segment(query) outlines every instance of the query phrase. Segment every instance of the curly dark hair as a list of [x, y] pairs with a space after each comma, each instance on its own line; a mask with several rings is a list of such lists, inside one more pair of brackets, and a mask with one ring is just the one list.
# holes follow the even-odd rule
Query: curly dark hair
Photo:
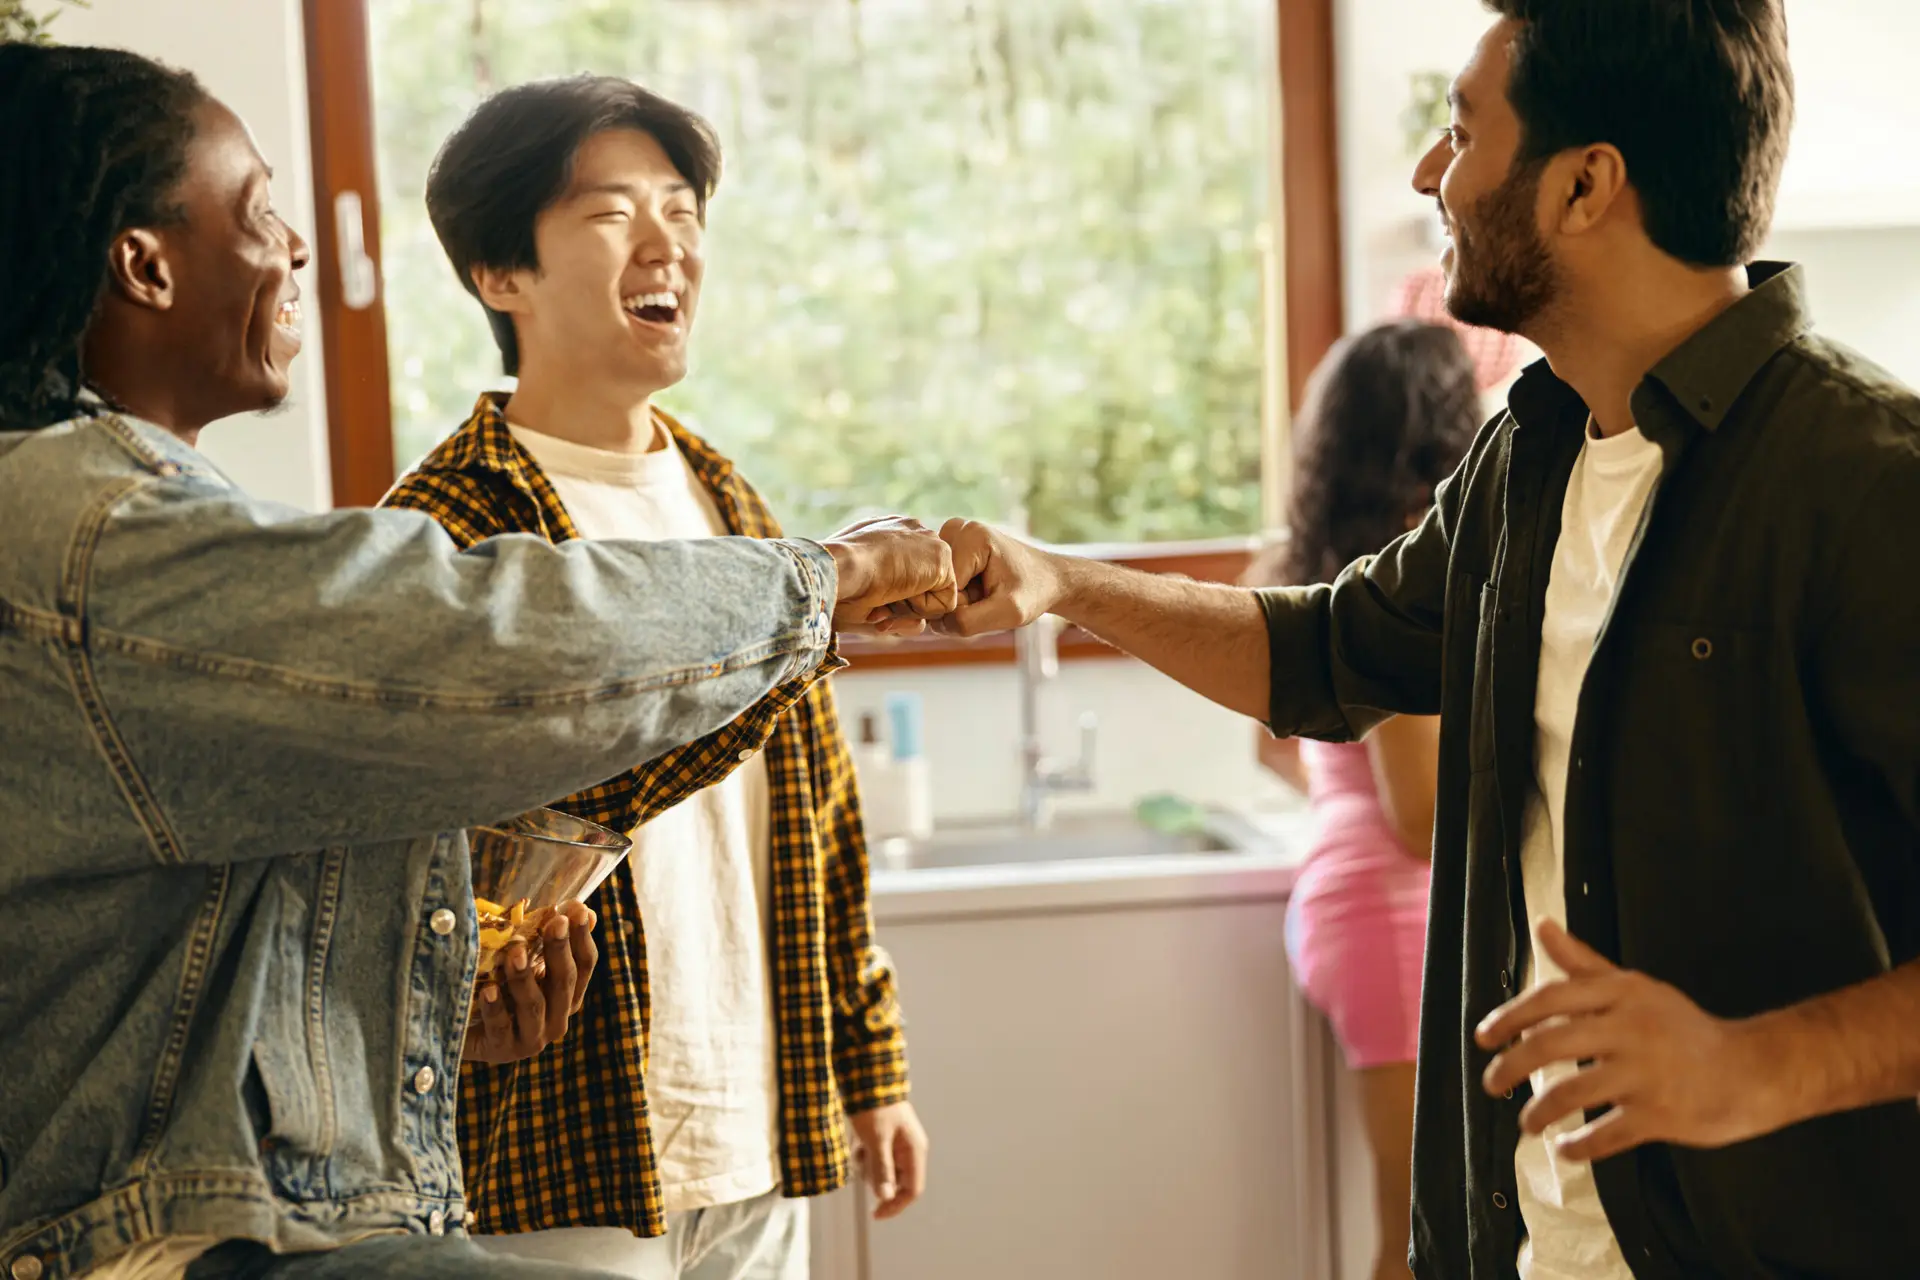
[[1351, 562], [1383, 549], [1431, 504], [1435, 487], [1459, 465], [1479, 425], [1480, 405], [1473, 363], [1453, 329], [1417, 321], [1394, 321], [1338, 342], [1313, 375], [1295, 433], [1294, 472], [1288, 514], [1289, 537], [1269, 553], [1260, 576], [1267, 584], [1306, 585], [1330, 581]]
[[107, 283], [109, 252], [116, 237], [130, 228], [168, 225], [185, 215], [173, 197], [185, 171], [194, 129], [193, 112], [208, 96], [195, 77], [132, 53], [111, 49], [0, 43], [0, 300], [0, 428], [30, 431], [84, 413], [79, 397], [87, 382], [82, 345]]

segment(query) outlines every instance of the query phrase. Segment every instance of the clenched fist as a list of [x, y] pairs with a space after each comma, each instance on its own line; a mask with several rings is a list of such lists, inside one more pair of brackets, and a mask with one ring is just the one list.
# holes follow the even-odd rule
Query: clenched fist
[[890, 635], [911, 635], [924, 631], [927, 621], [944, 617], [960, 602], [951, 547], [936, 533], [911, 517], [889, 516], [860, 522], [832, 536], [823, 544], [833, 557], [840, 577], [834, 620], [838, 629], [875, 631]]
[[1067, 562], [1008, 533], [974, 521], [956, 518], [944, 524], [940, 536], [951, 546], [954, 569], [961, 584], [961, 602], [938, 625], [943, 632], [968, 637], [1024, 627], [1058, 606], [1063, 592], [1062, 565]]

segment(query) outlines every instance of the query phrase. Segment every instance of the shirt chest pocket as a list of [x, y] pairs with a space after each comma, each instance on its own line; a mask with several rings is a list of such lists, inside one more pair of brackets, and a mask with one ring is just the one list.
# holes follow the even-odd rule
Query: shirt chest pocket
[[[1775, 670], [1776, 645], [1769, 634], [1715, 623], [1647, 622], [1620, 636], [1613, 664], [1618, 680], [1607, 701], [1616, 757], [1626, 761], [1655, 795], [1682, 793], [1693, 797], [1691, 808], [1702, 827], [1697, 836], [1731, 835], [1757, 807], [1762, 809], [1776, 792], [1777, 768], [1789, 745], [1779, 713], [1797, 710], [1793, 672]], [[1724, 811], [1715, 812], [1712, 800], [1738, 798]]]

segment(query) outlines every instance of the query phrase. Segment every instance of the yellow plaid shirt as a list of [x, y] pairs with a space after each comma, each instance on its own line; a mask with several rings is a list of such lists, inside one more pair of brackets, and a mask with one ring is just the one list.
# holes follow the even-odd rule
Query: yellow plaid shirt
[[[777, 1024], [782, 1187], [786, 1196], [818, 1196], [844, 1183], [850, 1161], [842, 1117], [904, 1100], [908, 1092], [903, 1025], [890, 963], [873, 942], [867, 854], [852, 760], [838, 723], [830, 683], [808, 679], [775, 690], [732, 725], [558, 803], [554, 807], [627, 832], [723, 777], [764, 746], [770, 781], [772, 982]], [[469, 1200], [482, 1233], [513, 1233], [567, 1226], [617, 1226], [647, 1237], [665, 1232], [664, 1209], [643, 1081], [650, 1010], [645, 943], [632, 870], [624, 863], [594, 896], [600, 964], [570, 1035], [532, 1060], [510, 1065], [465, 1064], [461, 1073], [459, 1132]], [[556, 542], [580, 536], [546, 475], [512, 437], [502, 414], [506, 393], [482, 395], [471, 418], [399, 483], [382, 504], [420, 510], [436, 518], [462, 547], [505, 532], [532, 532]], [[763, 501], [727, 460], [657, 409], [733, 534], [777, 538], [781, 531]]]

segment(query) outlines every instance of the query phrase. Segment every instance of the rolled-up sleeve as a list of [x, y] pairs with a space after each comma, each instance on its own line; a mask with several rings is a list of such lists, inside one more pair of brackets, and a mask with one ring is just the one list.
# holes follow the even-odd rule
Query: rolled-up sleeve
[[1493, 429], [1489, 427], [1458, 470], [1438, 487], [1435, 502], [1418, 526], [1378, 553], [1351, 564], [1330, 586], [1263, 589], [1258, 593], [1268, 626], [1271, 661], [1270, 729], [1279, 736], [1304, 736], [1330, 741], [1354, 741], [1394, 714], [1436, 714], [1440, 706], [1443, 638], [1452, 550], [1471, 476], [1475, 476]]

